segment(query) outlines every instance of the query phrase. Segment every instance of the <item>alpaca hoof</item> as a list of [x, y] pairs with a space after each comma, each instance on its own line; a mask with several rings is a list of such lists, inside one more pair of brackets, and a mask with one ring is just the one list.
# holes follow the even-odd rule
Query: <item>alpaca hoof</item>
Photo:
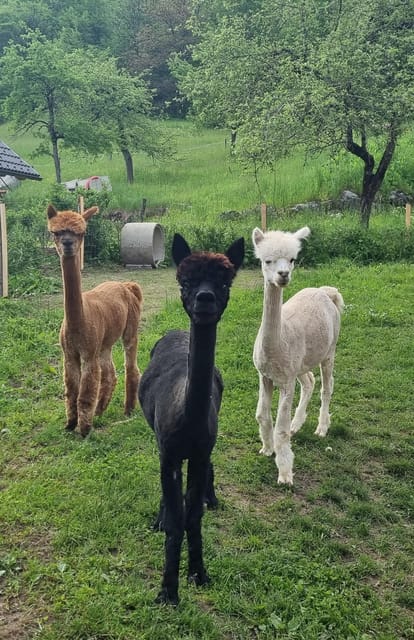
[[280, 473], [279, 471], [278, 484], [294, 485], [293, 484], [293, 474], [292, 472], [284, 473]]
[[320, 437], [325, 437], [327, 433], [328, 428], [323, 428], [320, 426], [318, 426], [314, 433], [316, 435]]
[[269, 457], [273, 455], [274, 452], [273, 448], [264, 446], [260, 449], [259, 454], [264, 455]]
[[76, 430], [75, 429], [77, 425], [77, 418], [75, 418], [73, 419], [68, 421], [65, 426], [65, 430], [70, 431]]
[[86, 438], [89, 434], [91, 430], [91, 426], [89, 425], [84, 425], [80, 427], [80, 433], [83, 438]]
[[124, 415], [129, 416], [132, 414], [134, 410], [136, 405], [132, 405], [134, 406], [126, 407], [125, 407], [124, 411]]
[[205, 570], [203, 569], [202, 571], [198, 571], [191, 573], [188, 574], [188, 582], [189, 584], [193, 584], [196, 586], [201, 586], [209, 584], [211, 580], [209, 576]]
[[178, 593], [169, 591], [167, 588], [162, 588], [155, 599], [155, 604], [163, 604], [167, 605], [176, 606], [179, 604], [179, 600]]
[[153, 523], [151, 527], [152, 531], [155, 532], [163, 532], [164, 530], [164, 526], [162, 516], [159, 514], [156, 519]]
[[293, 435], [297, 433], [303, 425], [304, 421], [298, 422], [292, 421], [290, 432], [292, 436]]
[[214, 494], [214, 496], [205, 496], [204, 501], [203, 501], [205, 505], [208, 510], [216, 510], [218, 507], [219, 503], [217, 498]]

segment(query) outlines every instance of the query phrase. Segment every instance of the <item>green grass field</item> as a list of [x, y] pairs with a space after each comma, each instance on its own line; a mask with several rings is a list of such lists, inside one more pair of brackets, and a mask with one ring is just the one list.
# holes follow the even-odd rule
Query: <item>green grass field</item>
[[[33, 270], [26, 258], [32, 226], [15, 235], [9, 260], [26, 267], [14, 277], [12, 298], [0, 300], [0, 640], [414, 640], [413, 419], [412, 397], [414, 365], [413, 263], [386, 262], [391, 230], [404, 229], [404, 212], [374, 212], [371, 224], [377, 242], [376, 263], [364, 267], [354, 252], [359, 247], [358, 215], [338, 216], [306, 212], [294, 215], [280, 210], [297, 202], [335, 197], [344, 188], [358, 189], [359, 169], [347, 158], [332, 164], [325, 158], [304, 161], [298, 154], [255, 179], [229, 157], [225, 131], [199, 131], [187, 123], [166, 123], [177, 136], [177, 158], [157, 165], [140, 155], [135, 158], [135, 185], [127, 185], [119, 156], [92, 158], [64, 152], [62, 158], [63, 180], [109, 174], [113, 187], [111, 208], [137, 211], [146, 197], [149, 208], [167, 206], [166, 226], [191, 233], [199, 244], [211, 240], [204, 227], [223, 229], [221, 213], [254, 209], [263, 200], [279, 209], [271, 224], [291, 229], [310, 224], [314, 268], [297, 268], [285, 297], [306, 286], [338, 285], [346, 302], [336, 361], [331, 430], [325, 440], [314, 436], [319, 406], [319, 377], [305, 427], [294, 437], [294, 488], [278, 486], [274, 460], [259, 455], [260, 445], [255, 415], [259, 381], [252, 362], [253, 343], [260, 323], [262, 304], [262, 276], [259, 268], [243, 269], [236, 278], [228, 308], [218, 328], [217, 359], [225, 384], [218, 440], [214, 453], [219, 510], [206, 513], [203, 524], [206, 565], [213, 582], [202, 590], [185, 584], [186, 546], [183, 550], [179, 608], [161, 607], [154, 604], [162, 573], [164, 536], [150, 531], [159, 503], [159, 468], [155, 439], [138, 408], [130, 420], [123, 416], [123, 353], [119, 346], [114, 349], [119, 380], [112, 402], [87, 440], [65, 432], [61, 351], [57, 340], [63, 313], [58, 259]], [[144, 371], [154, 342], [170, 328], [187, 328], [189, 322], [179, 302], [172, 268], [126, 272], [116, 264], [99, 268], [88, 265], [83, 274], [84, 289], [104, 279], [137, 279], [144, 288], [145, 304], [139, 351], [139, 365]], [[17, 217], [32, 209], [39, 217], [40, 230], [54, 177], [50, 159], [30, 157], [36, 141], [28, 136], [19, 139], [3, 124], [0, 137], [42, 174], [42, 183], [26, 182], [6, 199], [7, 212]], [[400, 146], [385, 187], [409, 188], [412, 177], [409, 136]], [[348, 257], [330, 261], [315, 259], [324, 236], [334, 240], [347, 225], [354, 231]], [[230, 216], [226, 232], [234, 237], [260, 223], [259, 213], [242, 220]]]
[[[260, 322], [263, 281], [259, 270], [243, 270], [236, 280], [228, 307], [218, 329], [217, 359], [225, 384], [218, 442], [214, 453], [220, 509], [206, 514], [203, 521], [205, 558], [213, 583], [201, 590], [185, 583], [186, 550], [184, 545], [179, 608], [160, 607], [152, 603], [159, 587], [163, 561], [163, 536], [150, 530], [159, 502], [158, 460], [154, 437], [138, 409], [129, 421], [122, 416], [123, 381], [121, 348], [115, 349], [119, 380], [112, 403], [86, 442], [64, 430], [60, 349], [56, 340], [62, 313], [60, 296], [39, 299], [35, 316], [30, 298], [0, 301], [0, 439], [1, 443], [0, 560], [0, 635], [1, 639], [84, 640], [188, 639], [393, 640], [414, 638], [413, 435], [412, 385], [414, 366], [413, 345], [412, 265], [398, 264], [360, 268], [340, 261], [314, 270], [296, 269], [287, 296], [302, 287], [327, 283], [339, 286], [347, 303], [337, 353], [331, 429], [325, 441], [314, 436], [318, 409], [318, 384], [306, 424], [294, 439], [295, 477], [293, 489], [277, 485], [275, 461], [258, 455], [260, 445], [254, 416], [258, 383], [251, 357], [254, 338]], [[140, 367], [144, 369], [155, 340], [169, 328], [188, 327], [187, 318], [178, 301], [173, 270], [134, 272], [150, 301], [158, 290], [162, 311], [146, 314], [139, 350]]]
[[[303, 154], [297, 153], [276, 164], [273, 170], [260, 170], [256, 177], [251, 170], [244, 170], [229, 153], [229, 132], [222, 130], [199, 130], [189, 122], [171, 121], [164, 124], [173, 140], [176, 152], [172, 159], [162, 162], [153, 162], [142, 154], [134, 154], [135, 183], [127, 185], [124, 165], [120, 154], [92, 157], [62, 149], [62, 181], [87, 178], [93, 175], [109, 175], [113, 188], [112, 209], [139, 210], [144, 197], [149, 208], [167, 207], [171, 219], [197, 224], [206, 219], [213, 220], [216, 215], [226, 211], [250, 209], [264, 201], [280, 210], [305, 201], [314, 200], [324, 201], [338, 197], [343, 189], [361, 190], [362, 164], [349, 154], [341, 154], [333, 160], [326, 155], [304, 158]], [[0, 137], [28, 162], [33, 164], [43, 178], [41, 183], [26, 181], [10, 201], [19, 203], [29, 198], [45, 199], [55, 179], [51, 157], [33, 157], [32, 153], [38, 143], [35, 137], [15, 135], [5, 124], [0, 129]], [[393, 187], [413, 191], [412, 177], [414, 168], [411, 151], [413, 138], [410, 134], [402, 140], [397, 148], [393, 165], [389, 170], [384, 185], [384, 194]]]

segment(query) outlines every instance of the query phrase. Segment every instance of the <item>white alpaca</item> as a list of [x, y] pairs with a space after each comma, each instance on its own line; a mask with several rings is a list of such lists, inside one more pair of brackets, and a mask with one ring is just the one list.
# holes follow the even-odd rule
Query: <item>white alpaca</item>
[[[333, 369], [336, 345], [340, 328], [340, 317], [343, 307], [343, 298], [335, 287], [304, 288], [283, 304], [283, 288], [289, 284], [295, 261], [301, 247], [301, 241], [310, 235], [309, 227], [304, 227], [293, 233], [271, 231], [264, 233], [258, 228], [254, 229], [252, 237], [256, 257], [260, 259], [264, 278], [264, 297], [262, 321], [254, 346], [253, 360], [259, 375], [259, 396], [256, 415], [260, 428], [260, 435], [263, 445], [259, 453], [269, 456], [276, 454], [275, 461], [279, 471], [278, 483], [293, 484], [293, 454], [290, 441], [292, 435], [298, 431], [306, 420], [306, 409], [314, 388], [315, 380], [311, 370], [320, 364], [321, 378], [321, 405], [318, 425], [315, 433], [320, 436], [326, 436], [330, 423], [329, 405], [333, 390]], [[271, 403], [274, 386], [279, 387], [279, 401], [274, 433], [272, 427]], [[292, 422], [291, 415], [296, 378], [301, 388], [299, 403]]]

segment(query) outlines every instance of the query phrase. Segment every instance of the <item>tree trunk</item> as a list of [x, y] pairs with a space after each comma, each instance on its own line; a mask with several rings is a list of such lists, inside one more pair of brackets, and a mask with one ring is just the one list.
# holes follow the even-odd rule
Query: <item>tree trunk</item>
[[397, 132], [392, 123], [389, 128], [388, 139], [382, 156], [376, 171], [374, 173], [375, 159], [367, 150], [367, 140], [364, 130], [361, 134], [361, 146], [354, 142], [352, 126], [347, 127], [346, 149], [364, 161], [364, 167], [360, 213], [360, 221], [362, 226], [368, 229], [373, 204], [376, 196], [383, 182], [385, 175], [393, 156], [397, 139]]
[[61, 184], [61, 167], [59, 154], [58, 149], [58, 140], [56, 139], [52, 139], [52, 149], [55, 171], [56, 179], [57, 183]]
[[121, 151], [123, 155], [125, 163], [127, 176], [127, 180], [128, 184], [132, 184], [134, 181], [133, 164], [133, 160], [131, 155], [128, 149], [126, 148], [122, 148]]
[[47, 127], [50, 139], [52, 146], [52, 152], [54, 163], [56, 179], [57, 183], [61, 183], [61, 167], [59, 154], [58, 147], [58, 141], [61, 136], [56, 129], [55, 124], [55, 112], [56, 106], [55, 97], [52, 89], [47, 98], [49, 119], [48, 122]]
[[377, 175], [367, 170], [367, 166], [365, 164], [364, 171], [363, 187], [361, 196], [360, 217], [361, 225], [368, 229], [373, 204], [376, 196], [381, 185], [377, 178]]

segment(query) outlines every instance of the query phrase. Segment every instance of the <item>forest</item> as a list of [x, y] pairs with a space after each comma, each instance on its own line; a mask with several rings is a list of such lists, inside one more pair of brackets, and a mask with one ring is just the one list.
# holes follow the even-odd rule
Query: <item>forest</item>
[[361, 224], [368, 227], [373, 206], [402, 136], [411, 129], [414, 105], [414, 46], [414, 6], [411, 0], [369, 0], [363, 3], [352, 0], [236, 0], [215, 0], [207, 5], [203, 0], [145, 0], [56, 2], [52, 0], [5, 0], [0, 10], [0, 97], [2, 117], [20, 131], [34, 130], [39, 139], [38, 152], [52, 155], [57, 182], [61, 182], [61, 148], [81, 149], [93, 154], [116, 150], [123, 155], [128, 183], [134, 180], [134, 153], [142, 151], [155, 159], [169, 158], [174, 152], [173, 142], [159, 125], [160, 119], [189, 117], [205, 126], [229, 128], [239, 161], [254, 171], [270, 167], [299, 147], [306, 155], [328, 151], [334, 159], [345, 153], [357, 157], [360, 168]]

